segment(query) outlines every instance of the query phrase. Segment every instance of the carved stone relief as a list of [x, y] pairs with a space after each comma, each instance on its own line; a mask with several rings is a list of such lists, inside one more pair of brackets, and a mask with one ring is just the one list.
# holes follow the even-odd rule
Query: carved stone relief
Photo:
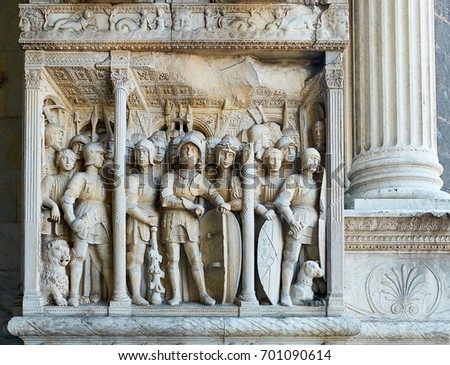
[[[255, 274], [258, 301], [262, 304], [303, 305], [325, 305], [327, 290], [323, 277], [325, 266], [324, 236], [320, 227], [325, 216], [323, 209], [323, 171], [319, 152], [310, 145], [299, 145], [301, 132], [309, 129], [314, 120], [300, 117], [299, 105], [308, 105], [308, 99], [326, 103], [319, 95], [312, 99], [305, 89], [305, 79], [325, 77], [309, 59], [299, 59], [277, 64], [254, 56], [231, 56], [227, 57], [142, 53], [131, 58], [129, 71], [111, 71], [80, 65], [45, 67], [45, 82], [50, 86], [48, 94], [60, 94], [63, 105], [47, 102], [42, 106], [45, 128], [45, 147], [43, 151], [46, 171], [42, 176], [42, 245], [49, 245], [57, 239], [65, 239], [71, 248], [71, 263], [68, 271], [68, 298], [53, 294], [57, 305], [74, 307], [98, 303], [106, 306], [112, 298], [115, 273], [113, 269], [113, 226], [118, 224], [112, 210], [115, 179], [115, 124], [114, 93], [128, 93], [126, 162], [126, 265], [128, 294], [134, 306], [178, 305], [184, 302], [199, 302], [206, 305], [232, 304], [240, 290], [242, 259], [243, 201], [245, 191], [242, 178], [243, 147], [253, 146], [256, 167], [251, 194], [255, 195], [255, 209], [250, 218], [256, 222], [254, 249], [259, 252]], [[305, 278], [298, 269], [306, 260], [317, 266]], [[306, 280], [309, 284], [306, 297], [299, 287]]]
[[[442, 319], [448, 319], [450, 315], [445, 299], [449, 289], [446, 283], [448, 279], [445, 269], [441, 264], [435, 264], [432, 258], [428, 259], [422, 257], [421, 261], [416, 265], [404, 255], [403, 260], [399, 259], [383, 260], [377, 255], [370, 264], [363, 258], [357, 259], [363, 263], [347, 270], [350, 274], [365, 278], [361, 280], [346, 279], [346, 310], [353, 315], [369, 318], [399, 320], [406, 321]], [[349, 267], [355, 263], [351, 255]]]
[[156, 47], [168, 47], [160, 42], [167, 41], [181, 42], [189, 40], [212, 44], [218, 47], [223, 42], [247, 41], [268, 42], [294, 42], [294, 44], [307, 44], [317, 48], [333, 48], [345, 46], [349, 39], [349, 20], [348, 7], [344, 5], [335, 5], [321, 6], [314, 4], [307, 5], [297, 4], [267, 4], [255, 6], [251, 4], [228, 4], [188, 5], [142, 4], [72, 4], [55, 6], [35, 5], [21, 5], [20, 19], [21, 41], [24, 45], [30, 42], [41, 42], [43, 47], [51, 46], [48, 41], [58, 44], [58, 48], [65, 48], [63, 41], [76, 42], [78, 47], [84, 48], [88, 42], [100, 47], [107, 42], [121, 42], [121, 48], [128, 48], [140, 42], [155, 42]]

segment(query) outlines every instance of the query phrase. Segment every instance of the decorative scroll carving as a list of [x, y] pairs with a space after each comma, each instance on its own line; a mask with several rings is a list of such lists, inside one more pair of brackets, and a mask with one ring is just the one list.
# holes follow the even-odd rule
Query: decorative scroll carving
[[313, 5], [307, 6], [299, 4], [279, 5], [259, 5], [257, 9], [251, 4], [191, 5], [176, 5], [170, 6], [162, 4], [119, 4], [114, 6], [97, 4], [85, 5], [63, 5], [56, 7], [50, 7], [34, 5], [21, 5], [21, 42], [25, 45], [30, 42], [30, 47], [37, 47], [39, 41], [47, 41], [58, 42], [61, 49], [68, 47], [64, 42], [72, 43], [89, 42], [99, 48], [104, 47], [105, 42], [117, 43], [122, 41], [121, 48], [133, 46], [122, 43], [125, 41], [154, 43], [160, 41], [176, 42], [190, 40], [207, 44], [219, 41], [253, 40], [267, 42], [267, 46], [286, 41], [294, 41], [297, 46], [304, 43], [313, 48], [324, 46], [329, 48], [334, 43], [340, 47], [349, 42], [348, 21], [348, 7], [331, 5], [328, 9]]

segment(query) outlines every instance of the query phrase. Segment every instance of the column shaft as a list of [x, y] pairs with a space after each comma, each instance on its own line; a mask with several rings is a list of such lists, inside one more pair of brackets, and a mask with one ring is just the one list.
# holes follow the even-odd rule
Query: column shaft
[[354, 0], [354, 101], [355, 109], [354, 158], [349, 177], [351, 183], [349, 191], [353, 198], [440, 198], [446, 195], [440, 192], [442, 167], [438, 161], [436, 145], [435, 66], [433, 1], [413, 0]]
[[24, 137], [23, 141], [24, 147], [24, 158], [23, 162], [24, 168], [23, 180], [24, 188], [24, 215], [23, 222], [24, 248], [24, 285], [23, 314], [34, 313], [40, 310], [40, 302], [39, 275], [38, 264], [40, 259], [39, 255], [41, 242], [40, 232], [41, 230], [40, 218], [41, 214], [41, 182], [43, 130], [42, 110], [43, 102], [43, 94], [41, 90], [42, 72], [41, 68], [40, 69], [26, 70], [25, 75], [26, 92], [25, 96]]

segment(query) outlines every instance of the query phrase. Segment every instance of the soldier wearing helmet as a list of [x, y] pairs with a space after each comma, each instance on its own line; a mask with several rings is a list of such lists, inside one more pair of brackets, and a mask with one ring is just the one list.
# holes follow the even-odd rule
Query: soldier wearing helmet
[[318, 170], [320, 166], [320, 154], [315, 148], [307, 148], [302, 155], [301, 162], [301, 174], [292, 175], [287, 177], [274, 204], [287, 223], [285, 235], [285, 243], [283, 251], [281, 296], [281, 304], [285, 306], [292, 306], [292, 300], [290, 296], [290, 288], [293, 280], [295, 267], [298, 261], [301, 249], [304, 248], [305, 254], [307, 260], [320, 260], [321, 267], [324, 268], [325, 263], [324, 256], [324, 238], [322, 234], [319, 234], [319, 221], [324, 219], [325, 209], [324, 195], [325, 189], [321, 189], [321, 183], [315, 179], [314, 175]]
[[66, 222], [62, 219], [63, 215], [58, 204], [60, 199], [66, 188], [67, 184], [73, 176], [75, 164], [77, 160], [74, 152], [69, 149], [62, 149], [57, 153], [56, 160], [56, 165], [59, 169], [59, 173], [55, 175], [49, 175], [44, 178], [41, 185], [42, 189], [42, 205], [44, 209], [42, 216], [42, 226], [41, 233], [43, 236], [43, 243], [54, 239], [63, 239], [70, 242], [69, 234], [70, 230]]
[[77, 172], [82, 170], [84, 166], [84, 161], [83, 154], [82, 150], [85, 145], [90, 142], [90, 140], [86, 135], [82, 134], [77, 134], [79, 135], [76, 135], [71, 139], [69, 143], [69, 147], [75, 154], [77, 159], [75, 167], [75, 171]]
[[295, 161], [297, 157], [297, 148], [294, 141], [290, 137], [284, 136], [277, 141], [275, 147], [281, 151], [283, 155], [282, 166], [280, 172], [281, 176], [285, 177], [289, 176], [294, 172], [295, 166]]
[[61, 150], [64, 146], [63, 145], [64, 131], [58, 124], [52, 123], [48, 123], [45, 127], [45, 149], [44, 154], [45, 158], [43, 166], [43, 175], [53, 175], [58, 173], [58, 169], [56, 165], [56, 153]]
[[240, 211], [242, 208], [242, 192], [241, 181], [238, 175], [233, 175], [233, 171], [232, 167], [235, 161], [236, 156], [240, 146], [240, 142], [237, 138], [227, 135], [216, 145], [215, 149], [217, 169], [217, 177], [214, 182], [215, 187], [219, 193], [231, 207], [231, 211]]
[[179, 265], [181, 245], [183, 246], [189, 262], [194, 280], [199, 292], [200, 302], [205, 305], [215, 305], [215, 300], [209, 296], [206, 290], [203, 265], [199, 245], [200, 230], [199, 219], [204, 213], [204, 207], [198, 203], [198, 197], [204, 197], [216, 204], [222, 213], [228, 212], [230, 208], [211, 183], [195, 169], [202, 157], [203, 147], [201, 141], [191, 132], [182, 138], [179, 144], [179, 168], [164, 175], [162, 182], [161, 204], [163, 208], [162, 229], [162, 241], [166, 247], [168, 263], [167, 271], [172, 290], [172, 297], [169, 301], [169, 305], [177, 305], [182, 301], [180, 269]]
[[135, 144], [135, 159], [136, 163], [139, 168], [139, 173], [130, 175], [127, 180], [126, 190], [127, 194], [127, 267], [132, 303], [141, 306], [146, 306], [150, 303], [142, 297], [141, 292], [142, 266], [144, 262], [145, 253], [151, 242], [151, 227], [157, 227], [159, 220], [159, 212], [156, 206], [158, 195], [158, 187], [155, 183], [153, 177], [153, 169], [155, 154], [155, 147], [153, 143], [147, 139], [143, 139]]
[[74, 257], [71, 262], [70, 279], [70, 293], [68, 304], [72, 306], [78, 306], [80, 302], [80, 282], [83, 271], [83, 265], [90, 246], [94, 263], [104, 277], [110, 294], [112, 291], [113, 274], [112, 269], [112, 252], [109, 195], [100, 171], [103, 165], [105, 151], [99, 143], [89, 142], [83, 147], [83, 154], [85, 162], [85, 172], [77, 172], [70, 181], [61, 199], [61, 203], [65, 219], [72, 231], [72, 236]]

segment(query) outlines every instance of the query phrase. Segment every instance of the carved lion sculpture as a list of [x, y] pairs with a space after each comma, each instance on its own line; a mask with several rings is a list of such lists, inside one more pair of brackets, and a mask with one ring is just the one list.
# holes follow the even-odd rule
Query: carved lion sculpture
[[313, 279], [323, 277], [324, 273], [324, 270], [320, 268], [319, 264], [314, 261], [307, 261], [302, 264], [295, 283], [291, 287], [291, 298], [294, 305], [314, 305], [319, 306], [325, 304], [323, 299], [314, 300], [314, 293], [312, 287]]
[[67, 306], [66, 296], [67, 298], [69, 284], [68, 277], [66, 273], [66, 267], [70, 260], [70, 250], [66, 241], [57, 239], [58, 240], [53, 240], [46, 244], [43, 251], [43, 266], [41, 274], [41, 291], [49, 304], [54, 302], [59, 306]]

